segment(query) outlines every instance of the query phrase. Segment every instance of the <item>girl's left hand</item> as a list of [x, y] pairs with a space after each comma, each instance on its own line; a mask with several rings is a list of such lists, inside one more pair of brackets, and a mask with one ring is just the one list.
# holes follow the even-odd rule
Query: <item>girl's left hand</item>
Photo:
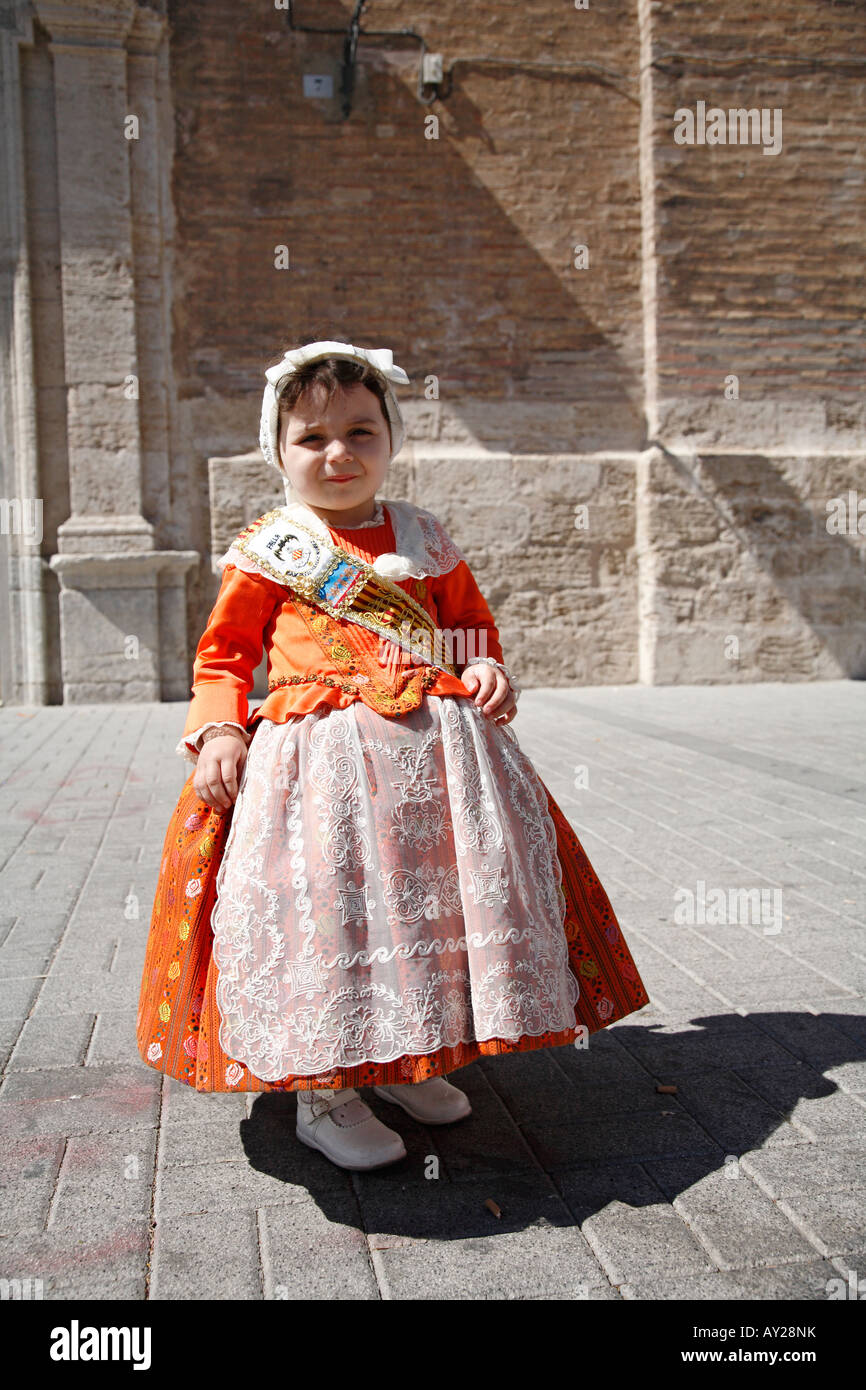
[[504, 674], [491, 664], [478, 662], [466, 667], [459, 678], [470, 692], [475, 694], [475, 705], [481, 707], [485, 717], [491, 717], [495, 723], [505, 725], [513, 719], [517, 711], [517, 701]]

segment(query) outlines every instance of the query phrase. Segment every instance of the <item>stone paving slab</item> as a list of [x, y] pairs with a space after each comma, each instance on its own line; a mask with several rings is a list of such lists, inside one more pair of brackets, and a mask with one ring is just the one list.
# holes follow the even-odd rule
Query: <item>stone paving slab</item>
[[[403, 1134], [409, 1156], [400, 1164], [364, 1175], [343, 1171], [296, 1141], [292, 1095], [200, 1095], [148, 1068], [138, 1059], [134, 1033], [141, 967], [167, 820], [190, 768], [173, 754], [186, 704], [0, 710], [0, 982], [0, 1169], [0, 1278], [41, 1277], [46, 1299], [237, 1300], [827, 1300], [831, 1280], [866, 1272], [866, 740], [866, 686], [842, 681], [800, 685], [526, 690], [513, 732], [572, 823], [607, 888], [652, 999], [644, 1010], [590, 1038], [590, 1044], [480, 1060], [451, 1078], [470, 1096], [474, 1114], [457, 1125], [426, 1128], [366, 1091], [375, 1114]], [[679, 892], [779, 890], [780, 922], [674, 916]]]

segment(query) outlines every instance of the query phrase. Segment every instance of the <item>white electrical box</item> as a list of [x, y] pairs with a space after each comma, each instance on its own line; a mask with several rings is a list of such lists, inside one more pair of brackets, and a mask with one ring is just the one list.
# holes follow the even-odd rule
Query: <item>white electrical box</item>
[[440, 84], [443, 80], [443, 55], [439, 53], [425, 53], [422, 58], [422, 83], [427, 84]]
[[333, 77], [329, 74], [321, 75], [303, 74], [303, 93], [305, 97], [322, 98], [333, 98]]

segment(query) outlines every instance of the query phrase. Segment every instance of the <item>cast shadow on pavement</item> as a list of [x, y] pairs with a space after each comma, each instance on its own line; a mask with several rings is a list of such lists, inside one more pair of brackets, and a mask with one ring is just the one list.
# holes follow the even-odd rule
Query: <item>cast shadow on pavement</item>
[[[825, 1139], [798, 1116], [796, 1128], [789, 1123], [798, 1102], [842, 1095], [839, 1085], [822, 1073], [862, 1061], [866, 1054], [866, 1016], [788, 1011], [700, 1017], [677, 1031], [658, 1032], [660, 1025], [620, 1024], [591, 1036], [586, 1050], [564, 1047], [481, 1059], [449, 1076], [469, 1097], [474, 1113], [453, 1125], [425, 1127], [366, 1088], [360, 1094], [383, 1122], [403, 1135], [408, 1157], [395, 1164], [366, 1173], [343, 1171], [295, 1138], [295, 1095], [268, 1092], [257, 1097], [239, 1132], [250, 1166], [312, 1195], [328, 1218], [383, 1237], [382, 1247], [402, 1239], [464, 1239], [521, 1230], [541, 1222], [560, 1227], [578, 1226], [613, 1201], [637, 1207], [670, 1202], [694, 1184], [757, 1149], [791, 1144], [826, 1153], [828, 1167], [847, 1137], [844, 1126]], [[850, 1131], [854, 1144], [866, 1131], [866, 1109], [861, 1127]], [[659, 1085], [676, 1085], [676, 1094], [657, 1094]], [[484, 1205], [489, 1197], [500, 1207], [499, 1218]]]

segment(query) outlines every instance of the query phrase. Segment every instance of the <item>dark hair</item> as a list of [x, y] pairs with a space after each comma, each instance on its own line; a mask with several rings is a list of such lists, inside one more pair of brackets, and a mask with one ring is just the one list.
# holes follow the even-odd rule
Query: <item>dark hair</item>
[[[385, 390], [381, 378], [369, 364], [342, 358], [333, 357], [320, 359], [304, 365], [290, 377], [279, 398], [278, 411], [278, 429], [280, 418], [292, 411], [298, 400], [312, 386], [320, 384], [326, 388], [328, 405], [337, 389], [361, 383], [379, 399], [382, 415], [393, 443], [390, 420], [387, 411]], [[320, 335], [314, 335], [302, 340], [301, 346], [310, 342], [330, 340]], [[281, 352], [268, 366], [277, 364], [284, 357]], [[335, 336], [334, 341], [342, 341]]]

